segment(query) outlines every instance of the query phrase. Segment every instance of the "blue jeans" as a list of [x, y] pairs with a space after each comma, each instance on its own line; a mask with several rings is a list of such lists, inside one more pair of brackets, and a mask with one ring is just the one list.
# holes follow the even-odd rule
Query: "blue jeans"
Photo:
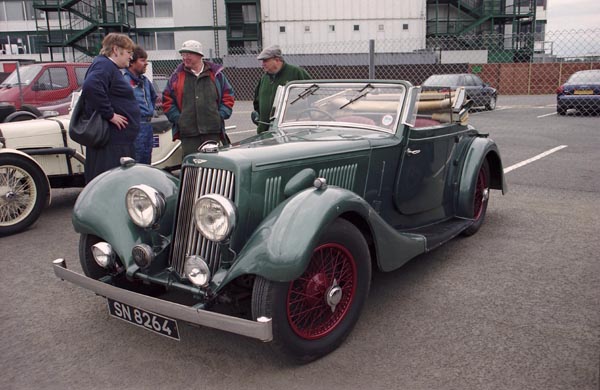
[[142, 122], [140, 125], [140, 130], [136, 139], [134, 143], [135, 149], [135, 159], [138, 163], [149, 164], [151, 163], [151, 157], [153, 145], [153, 134], [152, 127], [151, 123], [147, 122]]

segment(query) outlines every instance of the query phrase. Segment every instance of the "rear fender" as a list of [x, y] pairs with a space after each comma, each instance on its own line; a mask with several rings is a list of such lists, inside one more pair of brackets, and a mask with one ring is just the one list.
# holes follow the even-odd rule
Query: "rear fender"
[[152, 230], [140, 228], [132, 222], [126, 209], [125, 198], [128, 189], [132, 186], [140, 184], [146, 184], [161, 192], [164, 196], [166, 201], [165, 213], [159, 222], [156, 232], [170, 238], [176, 208], [179, 184], [179, 179], [165, 171], [142, 164], [137, 164], [127, 167], [119, 167], [99, 175], [82, 190], [75, 204], [72, 217], [72, 222], [75, 230], [81, 234], [91, 234], [99, 237], [110, 244], [127, 268], [134, 263], [131, 254], [132, 247], [143, 240], [149, 243]]
[[474, 204], [474, 191], [477, 181], [477, 177], [484, 160], [487, 160], [490, 170], [490, 188], [501, 190], [504, 195], [507, 192], [502, 163], [497, 145], [491, 139], [484, 137], [477, 137], [472, 142], [467, 152], [460, 177], [457, 210], [457, 216], [464, 218], [473, 218], [474, 212], [473, 208]]

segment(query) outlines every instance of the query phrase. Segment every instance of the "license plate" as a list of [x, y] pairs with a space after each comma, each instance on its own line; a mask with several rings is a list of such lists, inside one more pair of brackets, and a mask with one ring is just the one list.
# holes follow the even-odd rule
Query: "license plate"
[[589, 95], [593, 94], [593, 91], [591, 90], [576, 90], [575, 89], [574, 94], [579, 95]]
[[109, 314], [112, 316], [159, 334], [180, 341], [177, 323], [175, 320], [140, 309], [111, 299], [107, 299]]

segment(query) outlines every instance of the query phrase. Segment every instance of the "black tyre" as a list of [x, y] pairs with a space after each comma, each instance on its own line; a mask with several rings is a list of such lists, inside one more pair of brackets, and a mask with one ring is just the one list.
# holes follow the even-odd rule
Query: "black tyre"
[[27, 111], [17, 111], [7, 116], [3, 121], [7, 123], [12, 122], [24, 121], [31, 120], [39, 118], [32, 113]]
[[484, 160], [478, 174], [477, 182], [475, 186], [474, 203], [474, 223], [461, 233], [466, 236], [470, 236], [474, 234], [479, 230], [483, 223], [485, 218], [489, 197], [490, 169], [487, 160]]
[[29, 112], [33, 114], [37, 117], [41, 117], [42, 116], [42, 112], [36, 107], [32, 105], [24, 104], [21, 106], [21, 110]]
[[566, 109], [562, 107], [557, 105], [557, 114], [562, 116], [566, 115], [567, 110]]
[[49, 193], [49, 187], [44, 173], [34, 162], [22, 156], [7, 154], [0, 154], [0, 236], [9, 235], [22, 231], [34, 223], [39, 217], [46, 203]]
[[297, 362], [309, 362], [325, 355], [337, 348], [350, 333], [359, 317], [366, 300], [370, 286], [371, 272], [371, 260], [367, 244], [361, 232], [347, 220], [337, 219], [324, 231], [315, 248], [309, 264], [303, 275], [294, 281], [282, 283], [269, 281], [261, 277], [256, 277], [252, 297], [252, 313], [254, 320], [262, 316], [272, 318], [273, 332], [272, 347]]
[[493, 96], [491, 96], [489, 101], [485, 106], [486, 109], [489, 110], [493, 110], [496, 108], [497, 102], [497, 98], [494, 94]]
[[98, 265], [94, 259], [92, 254], [91, 247], [95, 244], [103, 240], [95, 235], [81, 234], [79, 242], [79, 257], [81, 266], [84, 273], [87, 276], [94, 279], [98, 279], [109, 274], [109, 272], [104, 268]]

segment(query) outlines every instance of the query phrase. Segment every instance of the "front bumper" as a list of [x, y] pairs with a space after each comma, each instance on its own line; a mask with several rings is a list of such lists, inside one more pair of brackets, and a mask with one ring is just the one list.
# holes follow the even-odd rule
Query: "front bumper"
[[96, 280], [67, 269], [65, 259], [58, 259], [53, 262], [54, 273], [57, 277], [94, 292], [99, 295], [151, 312], [180, 320], [190, 323], [218, 329], [253, 338], [266, 342], [272, 340], [272, 322], [270, 318], [262, 317], [255, 321], [248, 320], [195, 308], [155, 298], [116, 287]]

